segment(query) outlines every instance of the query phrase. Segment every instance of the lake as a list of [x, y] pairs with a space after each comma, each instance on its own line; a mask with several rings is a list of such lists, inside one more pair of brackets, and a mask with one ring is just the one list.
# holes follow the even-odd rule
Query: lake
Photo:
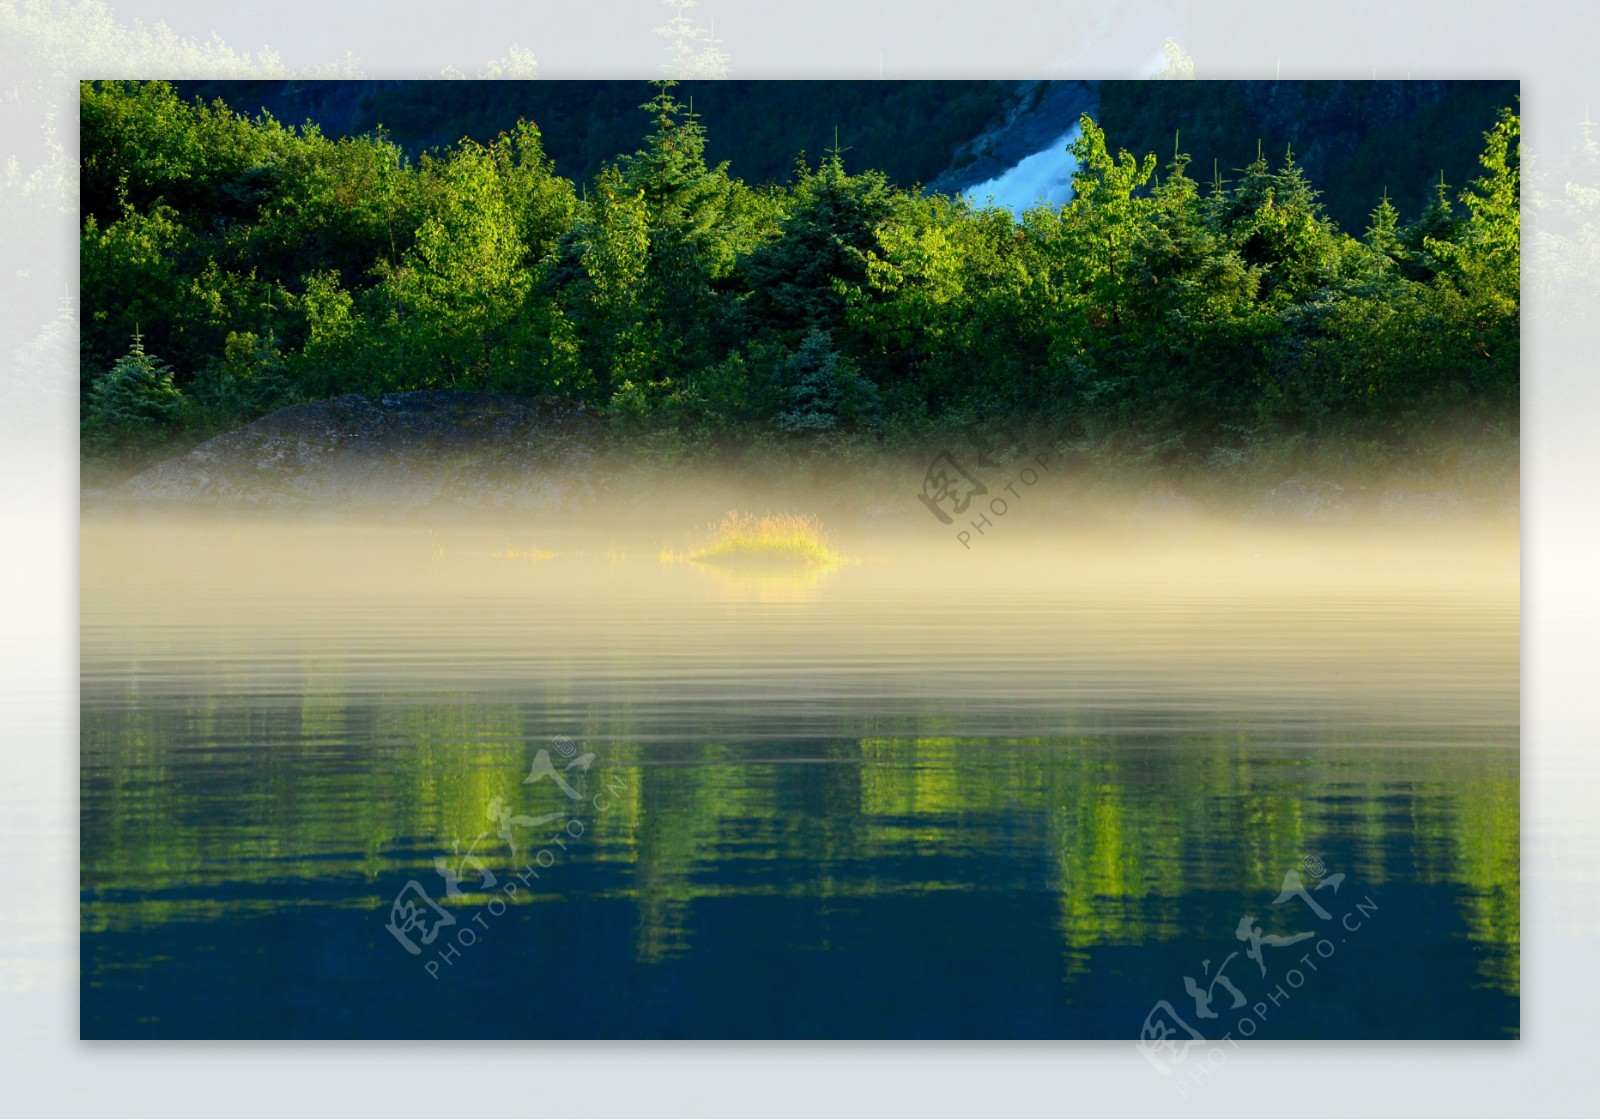
[[84, 521], [81, 554], [81, 1028], [84, 1038], [1136, 1038], [1153, 1021], [1209, 1038], [1505, 1038], [1519, 1035], [1518, 551], [1515, 527], [1434, 526], [1412, 531], [1180, 524], [957, 544], [896, 537], [844, 539], [851, 563], [795, 574], [731, 570], [662, 559], [662, 540], [495, 525], [104, 517]]

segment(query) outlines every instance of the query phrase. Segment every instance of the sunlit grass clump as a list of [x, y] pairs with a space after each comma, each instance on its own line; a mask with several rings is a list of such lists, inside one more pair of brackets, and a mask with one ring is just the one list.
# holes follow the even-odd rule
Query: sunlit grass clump
[[663, 553], [663, 560], [681, 559], [704, 564], [780, 568], [815, 568], [836, 566], [842, 561], [827, 532], [816, 518], [797, 514], [764, 514], [759, 516], [731, 511], [712, 527], [707, 541], [686, 554]]

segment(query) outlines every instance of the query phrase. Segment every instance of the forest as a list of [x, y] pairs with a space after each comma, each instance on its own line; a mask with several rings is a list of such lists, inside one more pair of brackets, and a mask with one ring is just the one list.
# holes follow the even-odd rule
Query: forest
[[1433, 182], [1426, 205], [1408, 214], [1375, 182], [1364, 229], [1340, 229], [1292, 151], [1261, 150], [1244, 168], [1192, 167], [1179, 134], [1165, 153], [1126, 151], [1088, 115], [1071, 150], [1080, 165], [1069, 205], [1012, 212], [898, 183], [839, 148], [796, 154], [788, 180], [751, 185], [707, 158], [708, 132], [669, 80], [641, 86], [640, 145], [579, 182], [563, 176], [526, 120], [486, 143], [466, 139], [412, 156], [383, 130], [339, 138], [183, 96], [164, 81], [105, 81], [81, 85], [81, 423], [86, 456], [144, 461], [297, 401], [418, 389], [463, 389], [572, 398], [602, 408], [615, 431], [695, 452], [768, 441], [822, 453], [847, 445], [921, 445], [980, 419], [1043, 426], [1069, 437], [1135, 446], [1168, 462], [1200, 459], [1246, 440], [1351, 436], [1401, 444], [1439, 430], [1515, 425], [1519, 383], [1520, 125], [1515, 105], [1465, 127], [1481, 134], [1479, 174], [1464, 184]]

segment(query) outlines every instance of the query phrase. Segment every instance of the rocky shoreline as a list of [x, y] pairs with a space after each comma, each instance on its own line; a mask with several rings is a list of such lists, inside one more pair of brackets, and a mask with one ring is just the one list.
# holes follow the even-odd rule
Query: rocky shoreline
[[84, 493], [86, 506], [218, 506], [286, 510], [322, 507], [402, 509], [429, 506], [562, 510], [592, 500], [593, 437], [602, 418], [593, 407], [556, 397], [528, 397], [456, 391], [415, 391], [368, 398], [355, 394], [288, 407], [203, 443], [185, 455], [157, 464], [115, 487]]
[[[868, 471], [823, 459], [775, 457], [710, 467], [664, 461], [606, 441], [606, 417], [590, 406], [557, 397], [529, 397], [457, 391], [418, 391], [367, 398], [356, 394], [288, 407], [150, 468], [115, 486], [82, 492], [82, 509], [90, 515], [125, 511], [384, 516], [591, 515], [642, 524], [671, 507], [703, 505], [712, 513], [735, 507], [800, 508], [871, 531], [939, 531], [916, 497], [923, 462], [907, 450]], [[1121, 476], [1113, 469], [1058, 460], [1029, 494], [1030, 516], [1013, 519], [1039, 531], [1094, 522], [1157, 526], [1209, 519], [1248, 525], [1439, 525], [1515, 521], [1518, 512], [1513, 449], [1502, 466], [1340, 481], [1303, 471], [1293, 474], [1203, 472], [1194, 478]]]

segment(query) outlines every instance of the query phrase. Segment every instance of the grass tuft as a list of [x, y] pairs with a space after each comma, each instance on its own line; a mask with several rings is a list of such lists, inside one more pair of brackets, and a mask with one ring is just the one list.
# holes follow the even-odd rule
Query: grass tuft
[[764, 514], [759, 516], [731, 511], [712, 527], [707, 542], [680, 558], [693, 562], [709, 564], [797, 567], [824, 567], [838, 565], [843, 559], [833, 546], [830, 536], [816, 518], [797, 514]]

